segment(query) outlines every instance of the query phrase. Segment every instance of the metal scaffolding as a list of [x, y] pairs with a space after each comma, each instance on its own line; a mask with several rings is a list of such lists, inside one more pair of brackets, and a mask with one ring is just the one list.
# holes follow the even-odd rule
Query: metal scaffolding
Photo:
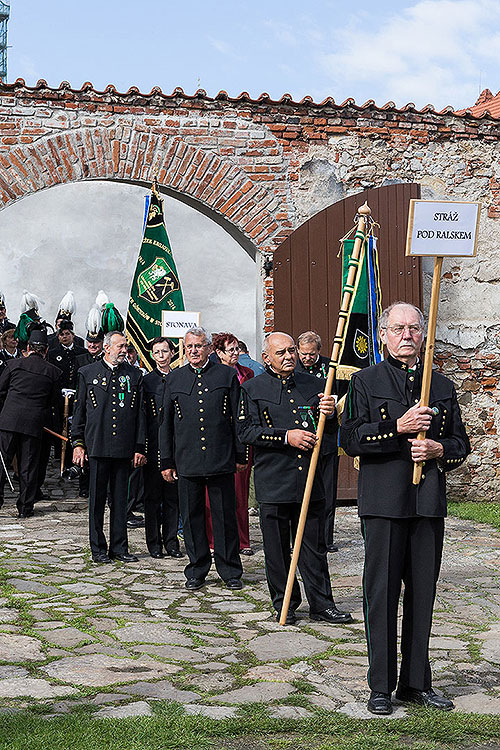
[[0, 78], [5, 81], [7, 77], [7, 25], [10, 14], [10, 2], [0, 2]]

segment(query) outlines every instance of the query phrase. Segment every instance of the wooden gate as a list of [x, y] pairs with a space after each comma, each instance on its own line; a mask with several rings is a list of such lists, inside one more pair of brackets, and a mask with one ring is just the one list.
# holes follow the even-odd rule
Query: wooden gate
[[[323, 354], [329, 357], [337, 325], [341, 288], [341, 259], [339, 255], [339, 241], [353, 225], [357, 210], [366, 200], [371, 209], [373, 219], [381, 226], [374, 231], [377, 236], [383, 308], [398, 300], [404, 300], [422, 308], [422, 282], [421, 259], [416, 257], [406, 258], [405, 252], [409, 199], [420, 197], [420, 186], [416, 184], [397, 184], [367, 190], [335, 203], [318, 213], [297, 229], [276, 249], [273, 260], [275, 312], [274, 329], [289, 333], [296, 338], [302, 332], [311, 329], [319, 333], [323, 342]], [[338, 490], [338, 500], [352, 500], [357, 498], [357, 473], [353, 468], [351, 458], [341, 457]]]

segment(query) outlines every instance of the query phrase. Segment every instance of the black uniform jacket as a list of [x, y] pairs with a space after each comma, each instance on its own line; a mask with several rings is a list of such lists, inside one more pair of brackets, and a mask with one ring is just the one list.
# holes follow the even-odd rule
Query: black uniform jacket
[[[320, 381], [318, 384], [318, 394], [324, 388], [326, 379], [328, 374], [330, 360], [326, 357], [320, 355], [316, 363], [309, 367], [305, 367], [298, 356], [296, 370], [298, 372], [305, 372], [316, 377]], [[330, 432], [324, 432], [322, 443], [322, 455], [338, 454], [338, 423], [336, 413], [331, 418], [329, 428]], [[334, 395], [337, 393], [336, 382], [334, 381], [332, 392]]]
[[135, 452], [145, 453], [145, 420], [143, 404], [142, 381], [143, 377], [141, 371], [127, 363], [120, 364], [113, 370], [102, 360], [83, 367], [78, 371], [78, 384], [71, 430], [73, 447], [82, 446], [90, 457], [128, 458], [133, 456]]
[[155, 369], [144, 376], [143, 383], [144, 404], [146, 417], [146, 454], [148, 461], [148, 465], [155, 465], [159, 470], [160, 462], [160, 457], [158, 433], [164, 393], [165, 381], [171, 375], [165, 375]]
[[351, 380], [340, 436], [340, 445], [348, 455], [361, 457], [358, 485], [358, 508], [360, 516], [375, 516], [404, 518], [417, 516], [444, 517], [446, 513], [446, 485], [444, 472], [460, 465], [471, 450], [461, 417], [455, 389], [451, 381], [437, 372], [432, 373], [429, 406], [437, 411], [425, 436], [441, 443], [444, 450], [443, 458], [424, 462], [422, 479], [418, 487], [412, 484], [413, 468], [409, 439], [417, 437], [410, 434], [397, 434], [396, 420], [420, 399], [420, 385], [413, 387], [414, 381], [420, 381], [420, 372], [409, 372], [406, 366], [392, 358], [354, 374]]
[[[302, 502], [311, 454], [288, 445], [285, 437], [288, 430], [303, 429], [315, 433], [319, 417], [319, 400], [318, 393], [323, 392], [325, 382], [305, 373], [295, 372], [285, 380], [267, 371], [243, 384], [238, 419], [238, 431], [241, 442], [254, 446], [254, 476], [256, 497], [259, 502], [276, 503]], [[316, 472], [311, 499], [323, 499], [325, 494], [320, 472]], [[336, 416], [326, 420], [325, 432], [336, 431]]]
[[92, 364], [102, 359], [105, 353], [102, 351], [96, 356], [91, 355], [89, 351], [87, 349], [82, 353], [76, 356], [76, 363], [77, 369], [89, 364]]
[[22, 357], [9, 360], [0, 378], [0, 429], [38, 437], [42, 434], [43, 427], [52, 425], [52, 409], [57, 407], [61, 394], [61, 371], [55, 366], [49, 363], [39, 355], [33, 353], [26, 357]]
[[237, 440], [236, 425], [240, 387], [235, 369], [209, 360], [202, 372], [198, 375], [189, 364], [175, 370], [166, 378], [161, 422], [159, 432], [161, 469], [176, 468], [178, 474], [184, 476], [207, 476], [236, 472], [235, 462], [245, 463], [245, 449]]
[[[47, 339], [48, 343], [49, 352], [52, 352], [53, 349], [58, 347], [60, 344], [58, 337], [58, 335], [55, 331], [54, 333], [50, 334]], [[84, 348], [84, 342], [83, 338], [75, 334], [73, 342], [75, 346], [80, 348]]]
[[78, 368], [77, 361], [77, 357], [86, 353], [85, 349], [75, 344], [70, 350], [60, 344], [49, 350], [48, 361], [60, 368], [62, 371], [62, 388], [76, 389]]

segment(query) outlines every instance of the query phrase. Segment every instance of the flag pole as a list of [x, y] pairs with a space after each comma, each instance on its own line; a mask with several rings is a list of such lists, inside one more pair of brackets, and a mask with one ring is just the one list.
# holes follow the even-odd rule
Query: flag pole
[[[422, 378], [420, 406], [429, 406], [430, 389], [432, 374], [432, 367], [434, 355], [436, 326], [437, 322], [437, 315], [443, 258], [442, 256], [436, 256], [434, 260], [434, 267], [428, 325], [427, 330], [424, 364]], [[418, 485], [421, 481], [423, 465], [422, 462], [414, 463], [413, 472], [413, 484]], [[426, 435], [426, 431], [420, 431], [417, 435], [417, 440], [424, 440]]]
[[[349, 269], [347, 279], [343, 289], [341, 304], [324, 393], [327, 396], [331, 395], [336, 370], [340, 356], [346, 324], [348, 319], [352, 302], [356, 279], [359, 269], [361, 252], [368, 233], [369, 219], [372, 211], [366, 203], [358, 209], [358, 219], [353, 250], [349, 262]], [[280, 626], [285, 624], [291, 598], [307, 515], [327, 415], [320, 413], [316, 434], [317, 441], [312, 452], [293, 549], [292, 557], [279, 622]]]

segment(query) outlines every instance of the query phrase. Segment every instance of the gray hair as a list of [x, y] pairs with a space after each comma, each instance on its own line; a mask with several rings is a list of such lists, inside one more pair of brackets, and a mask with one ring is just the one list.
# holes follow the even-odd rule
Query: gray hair
[[308, 344], [313, 343], [316, 345], [318, 352], [321, 350], [322, 343], [321, 338], [317, 332], [311, 330], [300, 334], [297, 340], [297, 346], [300, 347], [301, 343]]
[[103, 344], [104, 347], [109, 346], [111, 346], [112, 339], [114, 335], [119, 335], [125, 338], [125, 334], [119, 331], [109, 331], [104, 335]]
[[185, 332], [184, 341], [185, 343], [187, 335], [192, 335], [198, 337], [205, 337], [206, 343], [208, 345], [212, 344], [212, 337], [210, 333], [206, 331], [203, 327], [194, 327]]
[[397, 301], [392, 304], [383, 310], [380, 317], [379, 322], [379, 329], [383, 329], [387, 328], [388, 319], [391, 313], [395, 307], [400, 306], [406, 306], [411, 308], [418, 314], [419, 318], [419, 323], [423, 330], [425, 327], [425, 319], [423, 314], [421, 310], [417, 307], [410, 303], [403, 301]]
[[269, 342], [270, 338], [274, 335], [278, 335], [287, 336], [294, 343], [293, 337], [289, 334], [284, 332], [276, 331], [267, 334], [265, 338], [262, 345], [262, 354], [269, 354]]

